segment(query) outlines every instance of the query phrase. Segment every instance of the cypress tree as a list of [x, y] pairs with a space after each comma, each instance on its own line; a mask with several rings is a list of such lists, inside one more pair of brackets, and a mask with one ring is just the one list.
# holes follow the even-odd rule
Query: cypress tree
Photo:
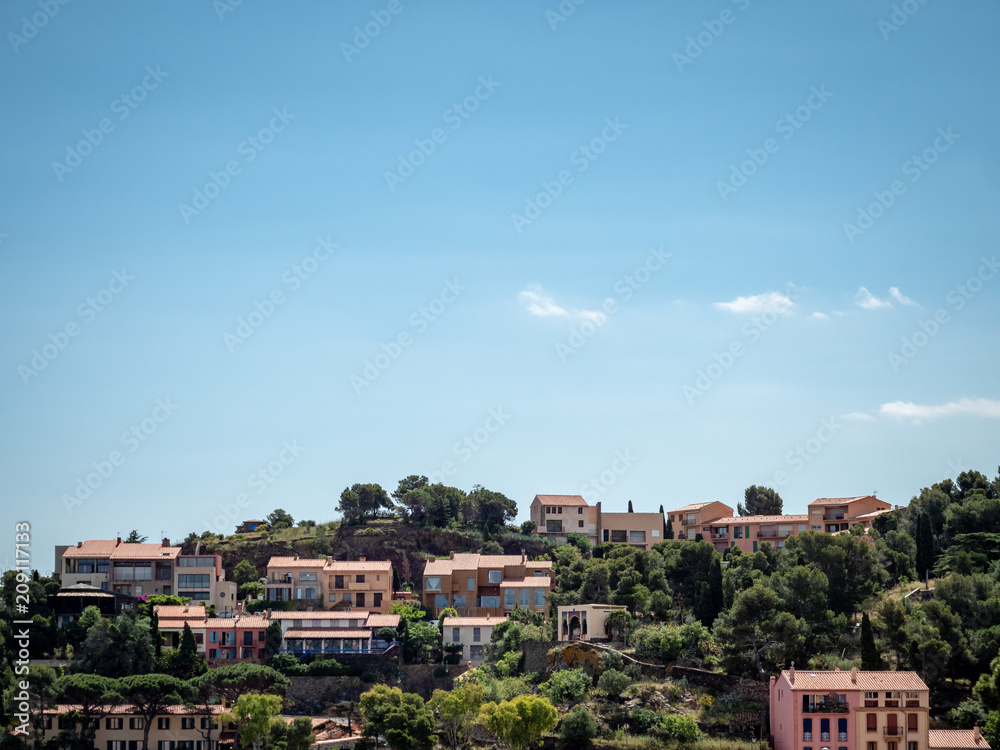
[[934, 541], [929, 517], [924, 512], [917, 516], [916, 539], [916, 563], [918, 575], [928, 578], [935, 561]]
[[150, 618], [150, 629], [154, 652], [154, 659], [159, 660], [162, 655], [163, 638], [158, 626], [158, 615], [154, 608]]
[[664, 536], [665, 539], [674, 539], [674, 532], [672, 524], [672, 521], [668, 518], [665, 529]]
[[877, 670], [881, 668], [881, 662], [876, 645], [873, 631], [868, 613], [866, 611], [863, 615], [861, 625], [861, 648], [862, 670]]
[[724, 603], [723, 583], [720, 558], [716, 556], [712, 560], [708, 573], [707, 582], [703, 584], [698, 610], [698, 617], [703, 625], [710, 628], [723, 609]]
[[631, 500], [629, 500], [628, 503], [628, 510], [627, 512], [631, 513], [635, 512], [633, 510], [633, 504]]

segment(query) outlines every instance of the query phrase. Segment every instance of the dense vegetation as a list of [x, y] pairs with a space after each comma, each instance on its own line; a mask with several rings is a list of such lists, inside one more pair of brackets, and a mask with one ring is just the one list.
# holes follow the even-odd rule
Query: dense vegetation
[[[416, 696], [386, 684], [366, 693], [359, 706], [367, 739], [401, 747], [460, 746], [487, 730], [505, 747], [519, 748], [552, 731], [567, 747], [614, 746], [630, 734], [673, 745], [713, 746], [697, 726], [719, 726], [764, 707], [739, 694], [702, 689], [664, 676], [669, 665], [696, 666], [759, 682], [792, 663], [809, 668], [914, 669], [929, 683], [938, 726], [970, 727], [977, 722], [998, 749], [1000, 728], [1000, 479], [969, 471], [920, 491], [905, 508], [878, 516], [868, 534], [858, 527], [837, 536], [808, 531], [787, 539], [782, 550], [766, 544], [750, 555], [731, 548], [720, 556], [709, 543], [672, 540], [670, 532], [648, 552], [619, 544], [591, 548], [585, 536], [570, 535], [570, 544], [554, 547], [531, 533], [534, 525], [510, 526], [517, 509], [508, 498], [478, 486], [468, 493], [411, 475], [389, 494], [376, 485], [354, 485], [341, 493], [342, 522], [297, 521], [279, 508], [257, 532], [229, 536], [191, 533], [184, 546], [221, 553], [243, 596], [258, 596], [266, 559], [275, 554], [390, 557], [400, 576], [399, 586], [418, 586], [424, 561], [453, 551], [516, 552], [555, 561], [551, 605], [607, 602], [627, 609], [609, 618], [606, 633], [615, 647], [600, 654], [569, 645], [553, 649], [543, 672], [525, 671], [524, 643], [555, 640], [555, 619], [522, 610], [494, 628], [483, 667], [467, 673], [454, 689]], [[216, 697], [203, 661], [185, 637], [181, 650], [163, 653], [151, 612], [104, 621], [93, 612], [57, 632], [47, 600], [59, 584], [34, 574], [26, 581], [33, 603], [32, 657], [73, 657], [72, 666], [58, 673], [46, 667], [32, 668], [32, 684], [39, 702], [65, 696], [135, 696], [151, 686], [135, 684], [134, 675], [152, 675], [171, 701]], [[404, 643], [404, 663], [454, 663], [451, 653], [441, 649], [440, 630], [418, 606], [396, 606], [403, 620], [393, 637]], [[249, 744], [293, 748], [295, 737], [272, 736], [265, 720], [275, 701], [253, 699], [236, 706], [238, 693], [230, 693], [236, 725], [245, 726]], [[269, 662], [279, 680], [300, 675], [358, 675], [332, 659], [300, 663], [288, 654], [274, 654]], [[14, 690], [12, 631], [8, 620], [0, 622], [0, 641], [4, 654], [4, 710], [8, 712]], [[750, 487], [740, 513], [780, 512], [782, 499], [768, 488]], [[3, 578], [2, 607], [11, 613], [18, 574], [8, 571]]]

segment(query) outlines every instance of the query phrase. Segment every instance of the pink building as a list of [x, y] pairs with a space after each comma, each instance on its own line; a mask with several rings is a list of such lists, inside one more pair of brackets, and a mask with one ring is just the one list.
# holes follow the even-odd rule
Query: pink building
[[709, 522], [703, 532], [703, 539], [711, 542], [717, 551], [721, 553], [728, 547], [738, 547], [744, 552], [750, 553], [758, 551], [760, 543], [767, 542], [779, 548], [783, 548], [788, 537], [807, 530], [809, 517], [806, 513], [799, 515], [764, 515], [722, 518]]
[[770, 681], [770, 727], [775, 750], [930, 750], [928, 742], [929, 689], [914, 671], [834, 671], [796, 670], [792, 667]]

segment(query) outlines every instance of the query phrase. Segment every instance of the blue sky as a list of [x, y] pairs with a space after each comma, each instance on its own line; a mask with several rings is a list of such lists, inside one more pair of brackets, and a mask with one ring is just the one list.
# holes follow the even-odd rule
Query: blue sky
[[750, 483], [774, 485], [794, 513], [816, 497], [870, 493], [903, 505], [919, 488], [969, 468], [994, 472], [1000, 425], [997, 355], [1000, 146], [996, 136], [999, 9], [987, 1], [770, 5], [761, 2], [621, 3], [240, 3], [60, 4], [15, 0], [1, 9], [0, 238], [2, 355], [0, 475], [5, 523], [32, 521], [37, 566], [50, 569], [53, 545], [138, 530], [152, 538], [221, 529], [281, 506], [298, 518], [331, 519], [341, 489], [355, 482], [378, 482], [390, 490], [405, 474], [424, 473], [467, 490], [479, 483], [527, 505], [535, 493], [582, 493], [614, 510], [721, 500], [735, 506]]

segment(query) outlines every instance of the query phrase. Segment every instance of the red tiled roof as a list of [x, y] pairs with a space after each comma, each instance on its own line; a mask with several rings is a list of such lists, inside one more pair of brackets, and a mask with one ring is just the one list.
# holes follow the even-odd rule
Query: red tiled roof
[[267, 564], [267, 568], [277, 567], [310, 568], [322, 569], [326, 563], [326, 559], [316, 558], [301, 558], [286, 556], [275, 556], [270, 558]]
[[394, 628], [399, 626], [400, 620], [400, 615], [396, 614], [388, 614], [370, 613], [366, 622], [366, 626], [371, 627], [390, 627]]
[[548, 577], [534, 576], [531, 576], [520, 579], [502, 581], [499, 588], [549, 588], [552, 580]]
[[164, 547], [160, 544], [152, 543], [123, 543], [117, 546], [110, 556], [111, 560], [145, 560], [174, 559], [181, 553], [181, 547]]
[[535, 497], [542, 505], [563, 506], [584, 506], [589, 507], [587, 502], [581, 495], [536, 495]]
[[268, 569], [275, 568], [302, 568], [328, 571], [332, 573], [343, 572], [388, 572], [391, 568], [391, 561], [338, 561], [320, 558], [299, 558], [284, 556], [275, 556], [270, 559], [267, 564]]
[[110, 540], [85, 540], [80, 547], [72, 546], [65, 550], [63, 554], [63, 558], [109, 558], [111, 554], [119, 543], [115, 538]]
[[474, 571], [482, 569], [513, 567], [524, 565], [528, 569], [552, 569], [553, 561], [540, 561], [522, 560], [522, 555], [482, 555], [475, 553], [457, 553], [450, 559], [428, 561], [425, 566], [424, 576], [450, 575], [457, 571]]
[[707, 502], [694, 503], [667, 512], [676, 513], [686, 511], [695, 511], [703, 508], [715, 502], [722, 502], [720, 501], [705, 501]]
[[873, 511], [855, 516], [851, 516], [848, 520], [852, 521], [859, 520], [865, 520], [872, 519], [878, 516], [886, 513], [893, 512], [894, 508], [887, 508]]
[[[791, 689], [795, 691], [816, 691], [821, 692], [854, 690], [873, 691], [927, 691], [928, 687], [915, 671], [869, 671], [857, 670], [856, 675], [856, 682], [852, 681], [852, 671], [831, 671], [795, 670], [794, 679]], [[790, 670], [783, 670], [781, 674], [788, 681], [790, 676]]]
[[200, 630], [206, 628], [206, 619], [182, 619], [171, 618], [158, 620], [158, 628], [162, 630], [183, 630], [185, 623], [193, 630]]
[[302, 620], [325, 619], [337, 620], [364, 619], [367, 613], [366, 611], [330, 611], [292, 611], [272, 612], [271, 618], [279, 620]]
[[756, 515], [752, 516], [720, 518], [711, 522], [712, 525], [736, 525], [758, 523], [806, 523], [809, 519], [808, 514], [795, 514], [789, 515]]
[[506, 620], [502, 617], [493, 617], [491, 618], [483, 616], [483, 617], [445, 617], [442, 624], [443, 627], [492, 627]]
[[159, 618], [163, 619], [180, 618], [205, 617], [206, 609], [203, 605], [198, 605], [191, 604], [187, 605], [156, 605], [154, 608]]
[[237, 628], [265, 628], [269, 625], [270, 620], [262, 616], [249, 615], [231, 618], [210, 618], [206, 620], [205, 627], [223, 630]]
[[933, 730], [928, 730], [928, 745], [931, 750], [958, 750], [971, 749], [975, 750], [989, 748], [989, 744], [982, 736], [973, 729], [959, 730]]
[[873, 495], [866, 495], [864, 496], [859, 496], [836, 498], [819, 498], [809, 503], [810, 506], [817, 505], [844, 505], [866, 499], [878, 499]]
[[373, 637], [370, 629], [335, 628], [289, 628], [283, 636], [287, 639], [305, 638], [310, 639], [352, 638], [357, 639], [365, 639]]

